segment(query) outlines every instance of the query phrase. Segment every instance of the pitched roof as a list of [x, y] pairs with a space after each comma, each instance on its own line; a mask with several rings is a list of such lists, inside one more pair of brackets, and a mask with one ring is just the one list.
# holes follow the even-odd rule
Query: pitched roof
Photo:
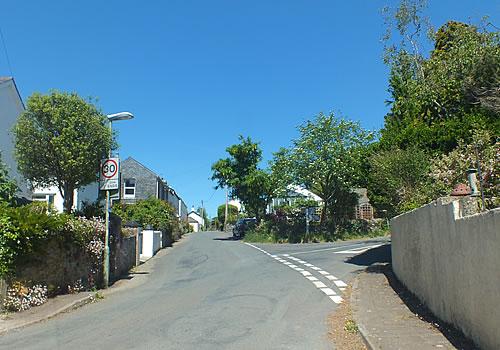
[[[129, 156], [129, 157], [122, 161], [121, 163], [133, 162], [137, 164], [143, 168], [150, 173], [157, 177], [161, 177], [159, 175], [143, 164], [138, 161], [134, 158]], [[166, 182], [164, 179], [163, 181], [166, 183]]]
[[23, 101], [18, 88], [13, 77], [9, 77], [5, 76], [5, 77], [0, 76], [0, 84], [6, 83], [12, 81], [12, 85], [13, 84], [20, 101], [22, 105], [23, 109], [25, 109], [24, 101]]

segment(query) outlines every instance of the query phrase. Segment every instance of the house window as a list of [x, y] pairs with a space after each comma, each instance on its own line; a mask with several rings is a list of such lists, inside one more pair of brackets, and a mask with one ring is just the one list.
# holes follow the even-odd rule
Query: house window
[[128, 178], [130, 179], [125, 179], [124, 186], [124, 199], [131, 199], [135, 198], [136, 184], [136, 180], [132, 178]]

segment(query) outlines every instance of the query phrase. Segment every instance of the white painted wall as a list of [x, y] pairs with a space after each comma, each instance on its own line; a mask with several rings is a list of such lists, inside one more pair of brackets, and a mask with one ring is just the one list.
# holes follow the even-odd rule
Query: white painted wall
[[157, 251], [161, 248], [161, 231], [147, 230], [142, 230], [142, 241], [141, 248], [142, 246], [141, 257], [140, 255], [141, 260], [145, 260], [150, 258], [155, 255]]
[[17, 162], [14, 156], [14, 141], [12, 131], [17, 119], [24, 110], [24, 106], [16, 88], [14, 81], [13, 79], [8, 80], [0, 79], [0, 149], [3, 161], [8, 167], [10, 177], [15, 180], [20, 190], [18, 195], [27, 199], [31, 199], [31, 193], [27, 182], [19, 173], [17, 169]]
[[[62, 196], [56, 186], [53, 186], [45, 188], [37, 188], [33, 189], [33, 201], [44, 201], [49, 203], [52, 197], [52, 203], [55, 209], [59, 212], [63, 212], [64, 208], [64, 201]], [[96, 201], [98, 197], [99, 189], [99, 183], [95, 182], [79, 189], [74, 191], [74, 198], [73, 210], [81, 210], [83, 206], [83, 202], [87, 202], [91, 203]]]
[[482, 349], [500, 349], [500, 265], [500, 208], [477, 214], [465, 216], [468, 207], [465, 199], [460, 201], [446, 197], [422, 207], [396, 217], [391, 220], [392, 241], [392, 262], [394, 271], [399, 280], [414, 293], [441, 319], [453, 324], [474, 340]]

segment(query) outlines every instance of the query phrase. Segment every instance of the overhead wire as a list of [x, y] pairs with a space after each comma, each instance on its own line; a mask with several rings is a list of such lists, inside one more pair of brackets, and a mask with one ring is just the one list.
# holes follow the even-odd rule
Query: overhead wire
[[2, 29], [0, 26], [0, 36], [2, 43], [3, 48], [5, 55], [7, 64], [10, 74], [13, 78], [14, 75], [13, 72], [12, 67], [8, 53], [7, 47], [5, 41], [5, 40]]

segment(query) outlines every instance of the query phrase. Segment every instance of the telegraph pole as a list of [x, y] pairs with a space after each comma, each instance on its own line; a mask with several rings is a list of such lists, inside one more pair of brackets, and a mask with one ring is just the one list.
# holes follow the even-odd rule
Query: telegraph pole
[[205, 210], [204, 212], [204, 203], [202, 199], [201, 201], [201, 215], [203, 222], [203, 228], [202, 226], [203, 230], [204, 230], [206, 223], [205, 224], [204, 214]]
[[228, 189], [226, 186], [226, 194], [225, 209], [224, 226], [223, 230], [226, 231], [227, 227], [228, 217]]

